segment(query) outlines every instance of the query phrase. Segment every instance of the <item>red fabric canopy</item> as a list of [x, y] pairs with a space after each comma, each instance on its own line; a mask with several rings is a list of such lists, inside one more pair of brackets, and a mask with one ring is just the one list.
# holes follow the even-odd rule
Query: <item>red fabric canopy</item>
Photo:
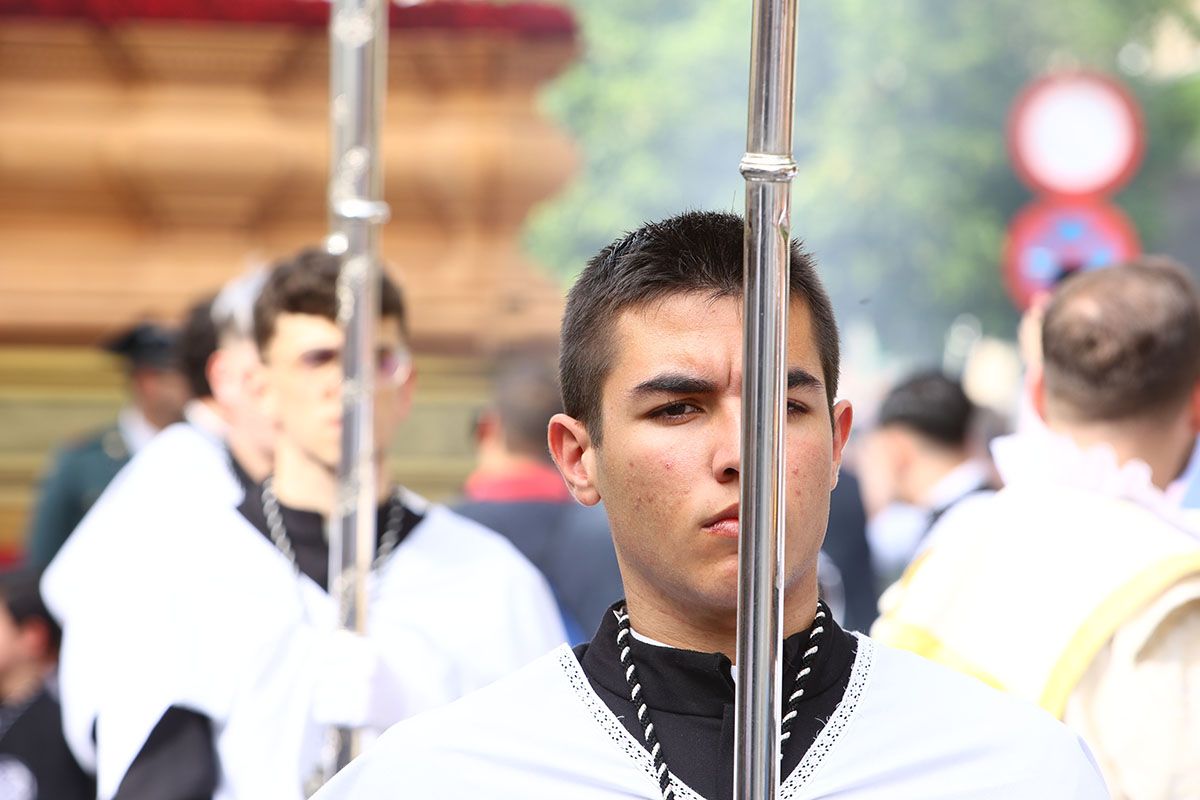
[[[324, 0], [0, 0], [0, 18], [56, 18], [86, 21], [104, 26], [136, 21], [158, 21], [248, 24], [281, 24], [305, 27], [322, 27], [328, 24], [329, 4]], [[576, 22], [570, 11], [560, 6], [532, 2], [497, 4], [464, 0], [436, 0], [418, 5], [391, 7], [390, 24], [392, 29], [427, 28], [506, 31], [525, 36], [575, 36]]]

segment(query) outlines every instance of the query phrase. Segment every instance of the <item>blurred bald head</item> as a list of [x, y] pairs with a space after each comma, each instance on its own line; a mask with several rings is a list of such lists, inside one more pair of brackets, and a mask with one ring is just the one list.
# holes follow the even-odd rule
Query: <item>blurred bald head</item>
[[1148, 420], [1165, 413], [1175, 413], [1187, 406], [1200, 375], [1200, 295], [1187, 269], [1164, 258], [1145, 258], [1123, 266], [1080, 273], [1063, 284], [1046, 309], [1042, 333], [1045, 409], [1048, 421], [1057, 418], [1069, 423], [1105, 423]]

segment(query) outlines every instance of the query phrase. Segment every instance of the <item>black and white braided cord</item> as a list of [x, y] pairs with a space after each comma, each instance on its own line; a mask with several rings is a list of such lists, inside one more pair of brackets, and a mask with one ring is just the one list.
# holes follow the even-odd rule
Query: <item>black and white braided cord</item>
[[638, 719], [642, 726], [646, 745], [650, 750], [654, 770], [664, 800], [674, 800], [675, 794], [671, 782], [671, 775], [662, 752], [662, 747], [654, 731], [654, 726], [650, 719], [635, 665], [630, 656], [629, 638], [631, 634], [629, 617], [626, 606], [622, 606], [614, 612], [618, 623], [617, 644], [620, 654], [620, 661], [625, 670], [625, 676]]
[[786, 711], [781, 722], [780, 747], [780, 759], [782, 759], [782, 748], [791, 735], [791, 728], [798, 714], [798, 707], [804, 696], [808, 677], [812, 671], [819, 648], [820, 639], [825, 629], [825, 624], [828, 618], [828, 609], [824, 601], [819, 601], [809, 635], [808, 646], [803, 654], [792, 692], [786, 704]]
[[[629, 641], [631, 630], [628, 612], [624, 605], [613, 612], [618, 623], [617, 642], [621, 662], [637, 717], [643, 729], [644, 738], [653, 762], [653, 767], [664, 800], [675, 800], [675, 794], [671, 781], [671, 773], [665, 759], [645, 702], [635, 663], [631, 657]], [[781, 722], [780, 749], [779, 757], [782, 761], [784, 743], [790, 738], [791, 728], [798, 714], [799, 705], [805, 695], [807, 679], [811, 675], [829, 613], [824, 601], [819, 601], [809, 636], [808, 646], [802, 656], [799, 670]]]

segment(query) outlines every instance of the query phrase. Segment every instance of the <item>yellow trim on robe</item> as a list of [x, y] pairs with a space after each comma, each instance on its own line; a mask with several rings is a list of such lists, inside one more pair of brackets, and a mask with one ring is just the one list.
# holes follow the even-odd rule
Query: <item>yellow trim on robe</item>
[[926, 549], [915, 556], [898, 579], [898, 582], [901, 587], [907, 587], [915, 577], [921, 567], [930, 553], [930, 549]]
[[932, 631], [916, 626], [887, 619], [883, 630], [872, 634], [872, 638], [882, 642], [889, 646], [909, 651], [962, 673], [969, 675], [1000, 691], [1009, 691], [1002, 682], [986, 671], [946, 646]]
[[1052, 669], [1038, 704], [1061, 720], [1068, 700], [1099, 651], [1111, 638], [1117, 629], [1139, 609], [1176, 583], [1191, 574], [1200, 574], [1200, 553], [1183, 556], [1172, 556], [1156, 563], [1138, 574], [1107, 597], [1085, 620], [1072, 637]]

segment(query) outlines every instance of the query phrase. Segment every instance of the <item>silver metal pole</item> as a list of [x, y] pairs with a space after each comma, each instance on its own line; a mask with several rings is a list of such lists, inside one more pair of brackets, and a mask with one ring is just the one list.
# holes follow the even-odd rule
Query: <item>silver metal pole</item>
[[789, 293], [790, 183], [797, 167], [791, 156], [797, 0], [754, 0], [753, 10], [747, 151], [739, 166], [746, 183], [744, 325], [744, 359], [737, 655], [738, 675], [735, 716], [734, 797], [738, 800], [767, 800], [776, 796], [779, 784], [780, 690], [781, 658], [784, 455], [786, 412], [786, 328]]
[[[329, 519], [330, 590], [338, 602], [340, 626], [361, 633], [366, 631], [368, 603], [367, 581], [375, 548], [377, 500], [373, 430], [373, 403], [380, 276], [379, 227], [388, 220], [388, 207], [382, 200], [382, 173], [379, 143], [386, 86], [388, 26], [388, 0], [333, 0], [330, 20], [332, 164], [329, 192], [330, 232], [326, 247], [342, 259], [338, 285], [339, 321], [345, 333], [341, 460], [339, 464], [337, 504]], [[357, 731], [339, 730], [332, 732], [324, 768], [327, 779], [359, 753], [359, 736]]]

